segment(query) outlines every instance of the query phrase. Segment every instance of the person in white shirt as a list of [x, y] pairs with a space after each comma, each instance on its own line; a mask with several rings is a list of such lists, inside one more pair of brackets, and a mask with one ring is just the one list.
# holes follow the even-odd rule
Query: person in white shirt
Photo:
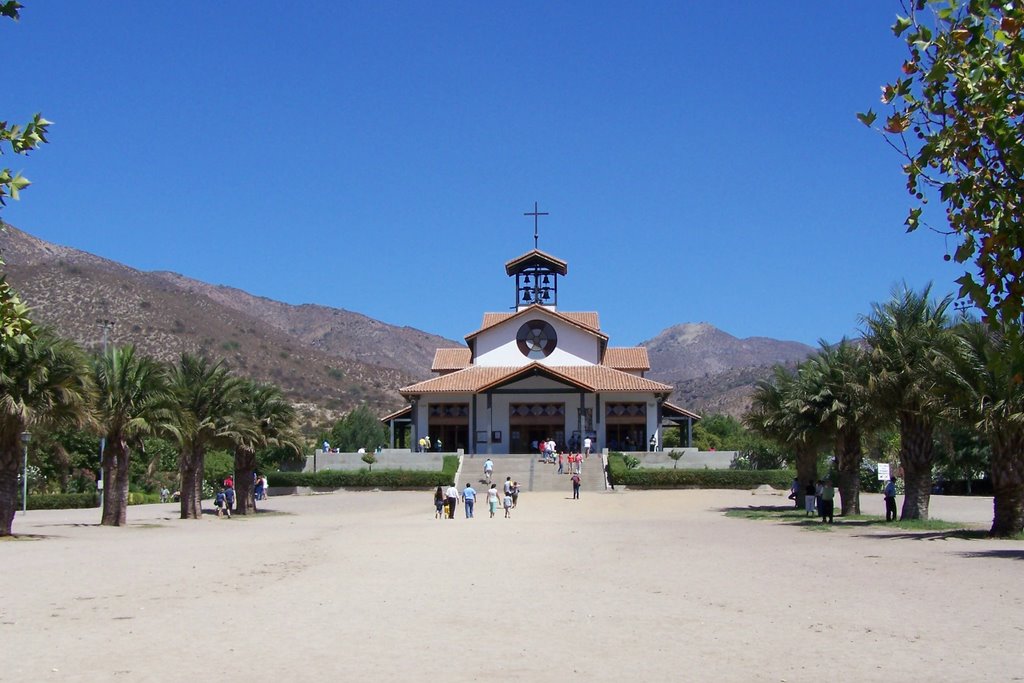
[[447, 507], [448, 517], [450, 519], [454, 519], [455, 510], [459, 497], [459, 492], [455, 485], [451, 484], [446, 490]]

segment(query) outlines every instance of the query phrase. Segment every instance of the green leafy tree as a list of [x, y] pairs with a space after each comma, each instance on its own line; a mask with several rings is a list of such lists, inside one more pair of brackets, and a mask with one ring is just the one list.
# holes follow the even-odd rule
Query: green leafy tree
[[914, 292], [905, 286], [895, 291], [887, 304], [872, 304], [872, 314], [861, 319], [865, 328], [865, 337], [870, 346], [871, 371], [868, 380], [870, 401], [883, 418], [893, 418], [898, 424], [900, 439], [899, 460], [904, 472], [905, 496], [900, 519], [927, 519], [932, 485], [932, 472], [935, 455], [935, 429], [942, 416], [942, 405], [935, 392], [941, 378], [935, 367], [938, 354], [951, 349], [954, 342], [949, 311], [952, 299], [948, 296], [937, 302], [931, 298], [930, 285], [920, 292]]
[[[878, 129], [903, 159], [908, 191], [916, 200], [905, 223], [909, 232], [923, 224], [956, 237], [958, 243], [953, 258], [973, 265], [959, 280], [961, 296], [969, 297], [989, 321], [1020, 321], [1024, 307], [1024, 144], [1021, 133], [1024, 122], [1024, 35], [1024, 5], [1018, 2], [998, 2], [991, 0], [913, 0], [903, 4], [904, 13], [892, 28], [895, 35], [905, 41], [909, 52], [898, 78], [882, 87], [882, 103], [890, 109]], [[927, 221], [927, 202], [938, 197], [945, 209], [944, 226]], [[857, 115], [867, 126], [874, 126], [878, 117], [872, 110]]]
[[947, 425], [938, 439], [935, 464], [936, 477], [949, 482], [963, 481], [965, 485], [964, 493], [968, 495], [973, 493], [972, 480], [984, 478], [991, 467], [991, 446], [983, 433], [979, 433], [969, 421], [963, 421], [963, 414], [959, 412], [956, 416], [957, 421]]
[[174, 404], [172, 416], [166, 431], [177, 441], [179, 452], [181, 519], [198, 519], [202, 517], [203, 477], [206, 452], [212, 448], [231, 449], [234, 443], [233, 417], [238, 410], [240, 394], [240, 383], [221, 361], [214, 362], [185, 353], [171, 370], [169, 375]]
[[[29, 317], [29, 308], [22, 301], [6, 280], [6, 276], [3, 272], [4, 262], [0, 258], [0, 345], [21, 344], [25, 343], [30, 339], [32, 332], [32, 323]], [[4, 226], [0, 222], [0, 231]]]
[[695, 447], [701, 451], [716, 451], [722, 449], [722, 439], [721, 435], [710, 429], [705, 427], [702, 420], [694, 425], [693, 430], [693, 442]]
[[86, 362], [80, 350], [69, 341], [60, 339], [41, 329], [34, 338], [24, 342], [0, 346], [0, 536], [10, 536], [18, 497], [18, 479], [22, 457], [21, 433], [70, 426], [86, 426], [91, 418], [89, 410], [92, 389]]
[[868, 381], [870, 370], [868, 355], [863, 348], [844, 339], [837, 344], [831, 345], [823, 341], [819, 342], [819, 349], [801, 368], [799, 386], [804, 395], [805, 411], [816, 419], [833, 440], [836, 458], [842, 515], [860, 514], [860, 471], [863, 460], [862, 440], [877, 422], [868, 394]]
[[988, 438], [991, 446], [991, 470], [994, 498], [994, 513], [991, 535], [1003, 537], [1024, 533], [1024, 339], [1019, 328], [991, 329], [975, 323], [961, 325], [958, 329], [958, 349], [947, 357], [953, 362], [947, 376], [953, 379], [953, 392], [943, 394], [950, 397], [954, 408], [971, 422], [974, 427]]
[[[750, 410], [745, 414], [743, 422], [749, 429], [793, 452], [797, 477], [802, 484], [816, 480], [819, 451], [827, 437], [817, 417], [806, 410], [806, 404], [799, 385], [799, 366], [794, 370], [781, 365], [775, 365], [771, 380], [761, 380], [755, 389]], [[797, 505], [801, 507], [804, 503], [804, 490], [802, 485], [798, 489]]]
[[300, 441], [296, 431], [297, 414], [292, 404], [285, 400], [279, 388], [271, 385], [263, 385], [247, 380], [241, 380], [239, 409], [235, 416], [234, 435], [234, 465], [236, 496], [236, 512], [245, 515], [256, 511], [253, 480], [256, 468], [256, 455], [259, 450], [269, 448], [288, 448], [297, 452], [300, 448]]
[[155, 360], [138, 354], [133, 345], [121, 347], [112, 346], [103, 354], [94, 358], [92, 369], [92, 379], [96, 388], [95, 412], [99, 428], [106, 440], [102, 463], [104, 490], [101, 524], [111, 526], [123, 526], [126, 522], [130, 481], [130, 462], [133, 451], [143, 448], [143, 437], [151, 436], [163, 430], [172, 415], [169, 391], [165, 368]]
[[334, 426], [331, 432], [330, 443], [344, 452], [355, 452], [361, 447], [372, 451], [376, 446], [387, 443], [388, 437], [386, 428], [370, 408], [364, 403], [355, 408]]
[[[7, 282], [3, 271], [4, 263], [0, 258], [0, 345], [25, 342], [32, 331], [32, 324], [28, 315], [29, 310]], [[37, 113], [29, 123], [22, 125], [10, 124], [6, 121], [0, 121], [0, 155], [10, 153], [26, 155], [48, 141], [46, 136], [50, 123]], [[5, 206], [8, 198], [17, 200], [21, 191], [30, 184], [27, 178], [5, 166], [0, 171], [0, 207]], [[22, 5], [14, 0], [4, 0], [0, 5], [0, 16], [18, 21]], [[0, 230], [5, 228], [0, 220]]]
[[677, 469], [678, 462], [682, 457], [685, 453], [683, 451], [675, 450], [667, 450], [665, 452], [668, 457], [673, 460], [673, 469]]

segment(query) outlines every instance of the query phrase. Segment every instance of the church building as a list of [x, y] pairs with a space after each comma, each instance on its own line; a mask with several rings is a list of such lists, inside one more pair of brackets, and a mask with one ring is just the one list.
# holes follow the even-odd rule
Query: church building
[[567, 263], [536, 248], [504, 265], [514, 285], [514, 306], [506, 312], [484, 313], [480, 328], [465, 336], [466, 347], [437, 349], [431, 370], [438, 376], [399, 389], [410, 406], [384, 418], [394, 430], [396, 422], [410, 423], [412, 448], [424, 436], [442, 444], [443, 451], [483, 454], [533, 453], [539, 440], [554, 439], [560, 449], [581, 450], [584, 439], [590, 437], [594, 451], [607, 447], [614, 450], [641, 451], [660, 444], [662, 424], [681, 426], [683, 446], [689, 444], [696, 415], [667, 402], [673, 387], [644, 377], [650, 366], [646, 347], [612, 347], [600, 326], [598, 313], [561, 311], [558, 306], [559, 278], [568, 275]]

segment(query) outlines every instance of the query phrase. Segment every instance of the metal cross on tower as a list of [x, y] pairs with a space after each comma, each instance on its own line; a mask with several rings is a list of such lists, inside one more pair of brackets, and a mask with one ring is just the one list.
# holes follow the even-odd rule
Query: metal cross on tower
[[538, 247], [538, 217], [542, 215], [546, 216], [550, 214], [547, 212], [538, 212], [538, 204], [535, 200], [534, 212], [525, 212], [523, 216], [533, 216], [535, 224], [535, 232], [534, 236], [535, 244], [535, 249], [539, 248]]

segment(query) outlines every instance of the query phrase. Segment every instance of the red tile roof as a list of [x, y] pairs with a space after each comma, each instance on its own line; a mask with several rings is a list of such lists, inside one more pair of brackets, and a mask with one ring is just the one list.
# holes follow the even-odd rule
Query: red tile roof
[[602, 364], [603, 365], [620, 370], [646, 371], [650, 370], [650, 364], [647, 347], [610, 347], [606, 349]]
[[485, 313], [481, 327], [477, 330], [465, 336], [467, 342], [483, 332], [501, 323], [517, 317], [525, 317], [539, 312], [543, 312], [593, 334], [606, 341], [608, 337], [600, 329], [598, 316], [597, 312], [561, 312], [547, 308], [539, 304], [533, 304], [515, 312]]
[[567, 274], [567, 262], [557, 258], [538, 249], [535, 249], [506, 263], [506, 274], [511, 275], [520, 271], [522, 268], [539, 265], [546, 266], [556, 273], [563, 275]]
[[665, 401], [662, 405], [663, 407], [663, 414], [667, 416], [674, 414], [683, 417], [688, 417], [696, 420], [700, 420], [701, 416], [688, 410]]
[[400, 393], [404, 395], [412, 395], [442, 393], [478, 393], [518, 379], [536, 374], [544, 375], [590, 392], [644, 392], [667, 393], [673, 391], [671, 386], [636, 376], [605, 366], [545, 366], [538, 363], [532, 363], [525, 366], [513, 367], [486, 367], [474, 366], [401, 388]]
[[432, 364], [431, 371], [436, 372], [442, 372], [463, 369], [471, 364], [472, 357], [470, 349], [463, 347], [457, 348], [440, 348], [435, 351], [435, 356]]

